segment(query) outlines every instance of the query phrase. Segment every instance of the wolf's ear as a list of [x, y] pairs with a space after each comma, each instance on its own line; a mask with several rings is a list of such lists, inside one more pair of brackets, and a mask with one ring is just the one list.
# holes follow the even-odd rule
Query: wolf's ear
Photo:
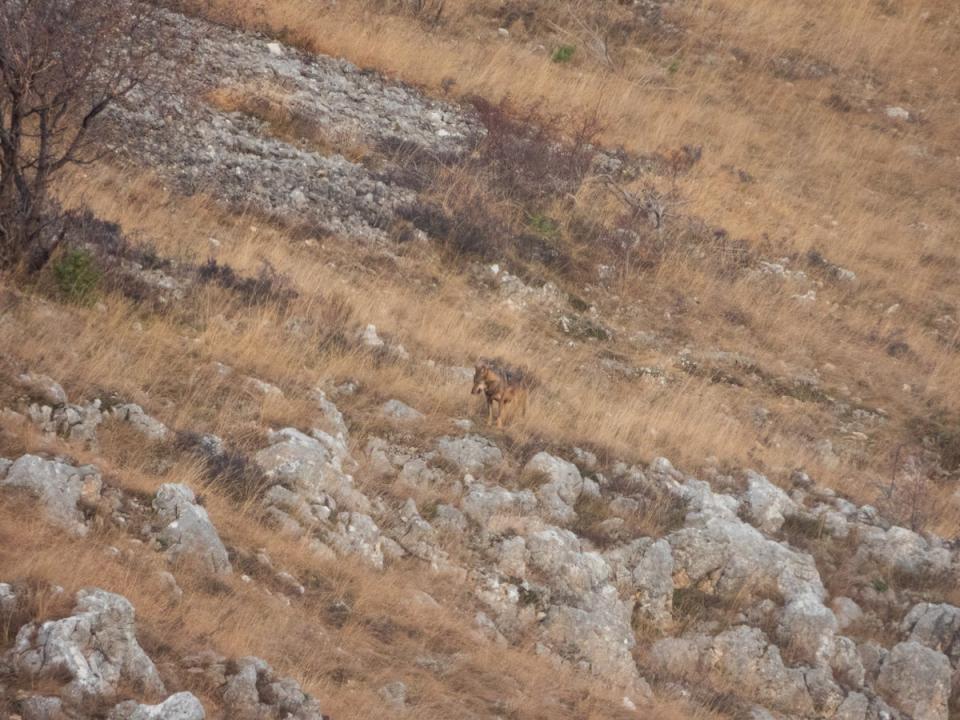
[[486, 363], [481, 361], [481, 362], [477, 363], [476, 368], [475, 368], [477, 372], [482, 372], [486, 370], [487, 368]]

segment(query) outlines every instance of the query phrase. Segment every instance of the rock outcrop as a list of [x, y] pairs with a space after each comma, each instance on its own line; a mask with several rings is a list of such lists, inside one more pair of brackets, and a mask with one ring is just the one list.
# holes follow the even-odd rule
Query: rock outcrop
[[18, 632], [13, 646], [6, 658], [14, 673], [25, 679], [65, 682], [58, 696], [66, 709], [79, 710], [115, 697], [121, 688], [131, 688], [144, 694], [161, 695], [165, 689], [155, 666], [136, 640], [134, 608], [124, 597], [98, 589], [86, 589], [77, 593], [73, 614], [63, 619], [25, 625]]

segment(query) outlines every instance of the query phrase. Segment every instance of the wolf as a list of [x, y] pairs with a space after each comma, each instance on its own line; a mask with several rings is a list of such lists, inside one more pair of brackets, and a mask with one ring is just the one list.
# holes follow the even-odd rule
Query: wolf
[[[496, 426], [501, 429], [507, 416], [512, 420], [519, 411], [522, 417], [526, 415], [528, 396], [528, 390], [522, 380], [486, 361], [480, 361], [475, 368], [472, 393], [476, 395], [483, 393], [486, 400], [488, 415], [488, 422], [492, 424], [496, 419]], [[498, 405], [496, 415], [494, 413], [494, 404]]]

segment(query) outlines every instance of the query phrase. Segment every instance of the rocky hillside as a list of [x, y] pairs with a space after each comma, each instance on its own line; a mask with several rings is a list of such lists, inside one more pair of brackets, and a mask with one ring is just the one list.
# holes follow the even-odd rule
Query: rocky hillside
[[[57, 182], [59, 249], [40, 272], [0, 275], [0, 717], [23, 720], [343, 720], [367, 718], [688, 718], [946, 720], [960, 711], [960, 385], [956, 226], [960, 219], [958, 10], [947, 2], [798, 3], [584, 2], [217, 2], [162, 13], [157, 29], [165, 50], [148, 83], [109, 108], [97, 123], [98, 162], [73, 168]], [[530, 389], [530, 411], [501, 429], [488, 424], [483, 400], [470, 395], [473, 366], [482, 358], [523, 373]]]

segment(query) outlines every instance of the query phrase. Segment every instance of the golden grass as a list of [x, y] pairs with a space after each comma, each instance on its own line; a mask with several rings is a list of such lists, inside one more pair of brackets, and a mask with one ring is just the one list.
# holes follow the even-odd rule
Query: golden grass
[[[876, 491], [875, 477], [886, 477], [888, 458], [865, 447], [854, 462], [831, 468], [820, 463], [812, 444], [835, 419], [817, 403], [754, 380], [747, 391], [675, 371], [677, 343], [743, 352], [772, 377], [788, 383], [793, 373], [821, 369], [823, 388], [851, 403], [883, 408], [894, 420], [876, 433], [873, 443], [895, 442], [903, 428], [898, 420], [922, 414], [931, 397], [951, 408], [956, 390], [948, 381], [960, 368], [958, 357], [914, 327], [905, 336], [917, 358], [891, 358], [877, 340], [901, 325], [886, 315], [878, 325], [874, 310], [854, 303], [838, 312], [820, 306], [846, 299], [840, 290], [822, 289], [815, 309], [799, 308], [788, 292], [744, 279], [731, 285], [675, 259], [625, 289], [635, 300], [626, 307], [600, 302], [621, 339], [599, 346], [577, 343], [570, 347], [540, 312], [513, 311], [484, 299], [429, 248], [412, 249], [407, 256], [358, 266], [355, 249], [334, 239], [311, 242], [294, 241], [258, 218], [228, 215], [201, 197], [187, 201], [189, 212], [170, 212], [174, 199], [148, 177], [133, 178], [104, 168], [63, 193], [65, 203], [87, 202], [100, 216], [120, 222], [129, 234], [154, 243], [161, 253], [199, 262], [209, 252], [204, 237], [222, 240], [215, 257], [243, 271], [254, 272], [264, 260], [292, 279], [302, 296], [286, 309], [241, 307], [219, 290], [211, 290], [192, 301], [189, 331], [161, 317], [144, 317], [118, 299], [106, 299], [107, 311], [70, 310], [86, 319], [73, 325], [78, 354], [59, 358], [47, 370], [86, 393], [124, 366], [119, 390], [145, 393], [177, 409], [169, 420], [176, 426], [231, 434], [264, 419], [262, 406], [213, 399], [236, 379], [213, 382], [197, 369], [216, 360], [281, 386], [291, 398], [327, 380], [355, 379], [372, 394], [347, 410], [362, 430], [365, 412], [389, 397], [398, 397], [436, 418], [480, 415], [463, 387], [422, 360], [468, 366], [480, 355], [499, 355], [532, 370], [541, 380], [526, 420], [507, 430], [505, 438], [522, 446], [530, 440], [558, 445], [588, 444], [635, 462], [663, 455], [694, 469], [712, 456], [727, 466], [752, 466], [784, 478], [794, 466], [811, 468], [819, 480], [870, 502]], [[317, 316], [331, 292], [346, 299], [360, 325], [370, 322], [401, 341], [420, 362], [384, 364], [368, 353], [321, 350], [282, 329], [289, 318]], [[612, 350], [629, 363], [665, 367], [673, 381], [664, 386], [649, 378], [633, 381], [596, 370], [597, 358]], [[46, 348], [64, 333], [61, 321], [52, 319], [48, 332], [33, 318], [29, 336], [16, 340], [24, 359], [48, 357]], [[273, 405], [270, 424], [311, 422], [301, 405], [290, 400]], [[654, 329], [676, 339], [661, 349], [637, 349], [628, 338], [639, 329]], [[759, 432], [752, 417], [758, 404], [772, 411], [773, 424]], [[742, 308], [750, 318], [746, 327], [730, 326], [723, 313]], [[662, 309], [676, 306], [678, 285], [692, 301], [666, 318]], [[183, 238], [201, 238], [190, 246]]]
[[[215, 432], [248, 450], [260, 446], [263, 426], [312, 426], [318, 418], [306, 395], [312, 387], [352, 379], [362, 387], [358, 396], [341, 399], [358, 459], [367, 437], [385, 430], [375, 408], [390, 397], [402, 399], [428, 415], [409, 431], [426, 444], [463, 416], [482, 423], [482, 410], [441, 365], [470, 365], [479, 356], [499, 356], [533, 371], [540, 381], [526, 419], [492, 435], [509, 452], [504, 483], [533, 450], [585, 445], [607, 458], [642, 461], [662, 454], [689, 471], [714, 460], [722, 468], [755, 467], [784, 482], [793, 468], [804, 467], [819, 481], [871, 503], [889, 477], [892, 447], [909, 439], [908, 420], [960, 409], [960, 355], [930, 331], [938, 317], [956, 314], [960, 170], [951, 150], [960, 139], [954, 99], [960, 91], [957, 33], [960, 11], [947, 1], [903, 0], [891, 16], [867, 0], [840, 3], [725, 0], [679, 3], [670, 13], [688, 32], [670, 51], [677, 68], [668, 71], [655, 43], [619, 52], [613, 71], [583, 52], [568, 67], [535, 50], [575, 30], [514, 31], [503, 41], [485, 3], [448, 0], [444, 23], [433, 29], [358, 0], [323, 6], [309, 0], [219, 0], [213, 5], [227, 20], [277, 34], [308, 49], [338, 55], [440, 94], [543, 101], [548, 109], [574, 114], [599, 108], [607, 123], [602, 141], [642, 153], [702, 143], [705, 159], [688, 174], [655, 181], [686, 199], [684, 210], [726, 230], [772, 260], [816, 249], [859, 275], [855, 287], [825, 283], [812, 306], [798, 305], [789, 287], [749, 278], [724, 279], [699, 258], [672, 256], [654, 270], [621, 277], [613, 296], [591, 290], [590, 299], [616, 333], [610, 342], [569, 342], [545, 310], [512, 311], [431, 246], [359, 247], [342, 238], [302, 237], [253, 214], [229, 213], [205, 197], [179, 198], [157, 178], [102, 165], [71, 174], [57, 190], [66, 206], [84, 205], [177, 262], [199, 263], [210, 257], [250, 274], [266, 262], [289, 278], [301, 295], [285, 308], [244, 306], [226, 290], [206, 288], [169, 313], [155, 314], [111, 294], [89, 309], [28, 300], [13, 303], [0, 320], [0, 341], [12, 367], [43, 371], [62, 381], [73, 399], [115, 390], [177, 429]], [[64, 559], [57, 537], [34, 521], [0, 506], [1, 577], [30, 577], [74, 588], [93, 583], [127, 594], [138, 609], [148, 646], [163, 657], [212, 644], [225, 654], [258, 654], [304, 683], [337, 719], [386, 714], [374, 691], [387, 680], [404, 679], [418, 700], [410, 718], [499, 713], [517, 717], [620, 717], [619, 701], [607, 687], [550, 668], [521, 647], [504, 651], [477, 644], [470, 635], [471, 602], [456, 582], [407, 563], [381, 574], [312, 557], [300, 543], [277, 538], [214, 488], [205, 489], [209, 509], [228, 544], [238, 548], [266, 547], [281, 568], [317, 581], [304, 601], [283, 606], [235, 578], [219, 593], [184, 568], [177, 571], [187, 597], [175, 609], [162, 604], [147, 582], [161, 561], [149, 553], [130, 564], [104, 560], [103, 547], [124, 539], [101, 530]], [[53, 445], [24, 429], [3, 436], [0, 450], [10, 454], [49, 446], [98, 463], [128, 490], [148, 494], [162, 481], [203, 482], [197, 467], [181, 462], [165, 469], [118, 428], [104, 426], [101, 455]], [[370, 324], [405, 345], [415, 360], [395, 363], [356, 348], [316, 345], [315, 336], [285, 331], [287, 321], [323, 317], [335, 297], [350, 305], [354, 324]], [[279, 137], [349, 154], [350, 146], [291, 121], [281, 87], [219, 89], [208, 99], [223, 109], [256, 115]], [[882, 408], [888, 420], [865, 440], [844, 438], [829, 402], [791, 386], [793, 376], [817, 371], [822, 391], [855, 407]], [[756, 366], [731, 370], [740, 385], [678, 370], [678, 355], [683, 350], [741, 352]], [[824, 79], [787, 81], [773, 76], [768, 61], [796, 48], [838, 70]], [[936, 513], [927, 527], [953, 534], [958, 514], [947, 485], [933, 489]], [[601, 366], [606, 357], [664, 369], [668, 381], [625, 379]], [[417, 654], [461, 652], [452, 675], [437, 678], [410, 665]], [[349, 596], [357, 613], [340, 629], [322, 620], [326, 602]], [[284, 399], [262, 399], [243, 389], [240, 379], [249, 374], [280, 386]], [[827, 437], [851, 448], [837, 466], [823, 461], [813, 445]], [[366, 493], [390, 500], [402, 490], [363, 474], [357, 478]], [[920, 112], [921, 122], [898, 125], [882, 115], [887, 104]], [[427, 589], [444, 607], [426, 612], [408, 600], [413, 589]], [[665, 703], [653, 715], [709, 717], [706, 711]], [[823, 102], [835, 93], [853, 101], [855, 110], [838, 114]], [[908, 344], [910, 353], [895, 357], [886, 350], [893, 340]], [[751, 56], [745, 67], [727, 59], [734, 47]], [[232, 365], [235, 374], [219, 379], [212, 362]], [[661, 340], [651, 345], [630, 338], [651, 331]], [[765, 426], [754, 422], [759, 405], [771, 412]], [[747, 170], [757, 182], [741, 183], [731, 169]], [[598, 202], [585, 190], [573, 201], [583, 206]], [[385, 635], [375, 621], [386, 618], [395, 629]]]

